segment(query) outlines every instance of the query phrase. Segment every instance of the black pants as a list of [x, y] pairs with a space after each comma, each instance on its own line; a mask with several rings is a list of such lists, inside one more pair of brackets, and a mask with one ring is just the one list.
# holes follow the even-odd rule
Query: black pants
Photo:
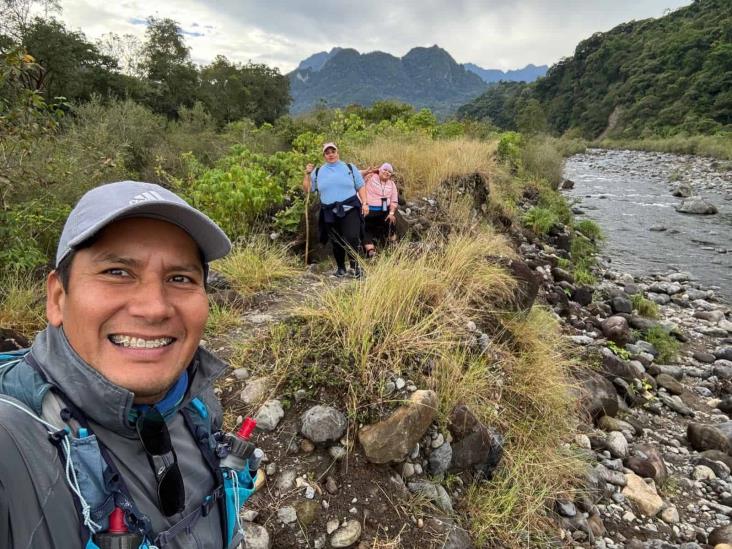
[[392, 234], [394, 225], [387, 221], [388, 212], [384, 211], [370, 211], [368, 215], [365, 218], [365, 227], [364, 244], [374, 244], [374, 240], [386, 243], [391, 235]]
[[345, 260], [346, 254], [348, 254], [351, 267], [355, 267], [356, 263], [356, 255], [360, 249], [362, 230], [362, 220], [361, 213], [356, 207], [350, 210], [341, 218], [336, 217], [335, 222], [329, 225], [329, 235], [333, 248], [333, 254], [337, 264], [338, 268], [345, 269]]

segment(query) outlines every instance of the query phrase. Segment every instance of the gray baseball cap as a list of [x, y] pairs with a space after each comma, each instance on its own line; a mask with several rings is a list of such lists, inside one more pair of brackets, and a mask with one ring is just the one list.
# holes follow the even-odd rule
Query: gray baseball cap
[[172, 223], [187, 232], [200, 248], [205, 262], [209, 262], [224, 256], [231, 250], [231, 242], [221, 228], [203, 213], [194, 208], [174, 193], [156, 184], [132, 181], [121, 181], [100, 186], [88, 191], [79, 201], [69, 215], [62, 232], [56, 254], [56, 266], [79, 244], [93, 236], [110, 223], [123, 218], [142, 217], [157, 219]]

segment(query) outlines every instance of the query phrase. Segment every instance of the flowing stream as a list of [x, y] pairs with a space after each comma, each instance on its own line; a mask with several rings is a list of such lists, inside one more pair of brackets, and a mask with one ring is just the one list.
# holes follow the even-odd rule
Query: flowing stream
[[[662, 153], [590, 149], [586, 153], [573, 156], [566, 161], [564, 176], [575, 183], [573, 189], [565, 191], [565, 195], [576, 202], [573, 208], [577, 219], [590, 218], [599, 224], [606, 238], [603, 247], [603, 255], [611, 259], [615, 270], [639, 275], [657, 272], [664, 273], [674, 269], [690, 273], [702, 286], [715, 289], [728, 303], [732, 303], [732, 163], [706, 158]], [[684, 182], [697, 194], [718, 207], [718, 213], [713, 215], [698, 215], [679, 213], [674, 208], [683, 200], [672, 195], [673, 188]]]

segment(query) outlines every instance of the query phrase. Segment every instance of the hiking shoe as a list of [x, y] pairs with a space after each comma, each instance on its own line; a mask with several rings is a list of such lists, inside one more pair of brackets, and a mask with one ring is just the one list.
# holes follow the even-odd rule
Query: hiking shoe
[[360, 266], [355, 266], [352, 272], [352, 276], [356, 279], [362, 279], [364, 275], [363, 271]]
[[335, 271], [334, 276], [337, 277], [341, 278], [347, 276], [348, 272], [347, 271], [345, 268], [339, 268]]

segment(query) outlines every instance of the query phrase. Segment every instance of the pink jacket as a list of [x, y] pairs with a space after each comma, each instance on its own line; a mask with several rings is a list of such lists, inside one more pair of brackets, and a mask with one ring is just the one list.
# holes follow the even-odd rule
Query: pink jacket
[[382, 197], [388, 198], [387, 205], [390, 210], [395, 211], [398, 206], [398, 193], [396, 184], [390, 179], [382, 183], [378, 174], [371, 174], [366, 181], [366, 186], [367, 202], [370, 207], [381, 209], [382, 203]]

